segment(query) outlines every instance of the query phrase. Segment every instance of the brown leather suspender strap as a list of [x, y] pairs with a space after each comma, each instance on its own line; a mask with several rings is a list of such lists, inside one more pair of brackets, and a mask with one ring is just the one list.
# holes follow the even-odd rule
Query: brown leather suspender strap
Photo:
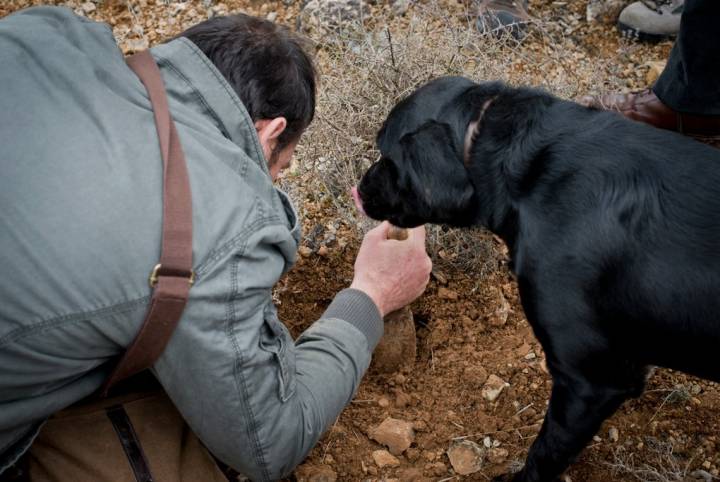
[[143, 51], [128, 58], [127, 63], [146, 87], [154, 113], [163, 164], [163, 198], [162, 243], [160, 261], [151, 272], [150, 281], [153, 291], [148, 312], [139, 332], [124, 354], [101, 390], [103, 396], [107, 395], [108, 391], [115, 383], [151, 366], [163, 352], [183, 312], [194, 277], [192, 269], [192, 205], [189, 179], [186, 162], [175, 126], [169, 111], [167, 98], [160, 71], [149, 51]]

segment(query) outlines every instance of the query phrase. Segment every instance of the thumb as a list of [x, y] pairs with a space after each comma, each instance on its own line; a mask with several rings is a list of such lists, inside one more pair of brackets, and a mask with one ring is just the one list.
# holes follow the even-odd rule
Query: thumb
[[367, 235], [373, 238], [377, 238], [381, 240], [387, 239], [387, 235], [391, 225], [388, 221], [383, 221], [377, 226], [370, 231], [369, 231]]

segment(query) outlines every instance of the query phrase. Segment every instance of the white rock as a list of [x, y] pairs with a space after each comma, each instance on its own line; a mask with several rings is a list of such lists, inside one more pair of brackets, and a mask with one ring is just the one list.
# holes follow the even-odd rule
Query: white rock
[[413, 424], [409, 422], [388, 417], [377, 427], [370, 431], [370, 438], [388, 447], [390, 451], [393, 455], [399, 455], [409, 448], [413, 441], [415, 436], [413, 428]]
[[488, 462], [492, 464], [500, 464], [506, 461], [508, 457], [509, 453], [507, 449], [496, 447], [489, 449], [487, 456]]
[[377, 450], [372, 452], [372, 457], [375, 463], [379, 468], [383, 468], [388, 466], [395, 467], [400, 465], [400, 461], [396, 457], [386, 450]]
[[494, 374], [489, 376], [481, 392], [482, 396], [487, 400], [492, 402], [496, 400], [505, 387], [509, 386], [509, 384]]
[[469, 440], [463, 440], [458, 442], [453, 442], [447, 452], [448, 457], [453, 468], [457, 474], [462, 475], [472, 474], [481, 470], [484, 456], [484, 449], [476, 443]]

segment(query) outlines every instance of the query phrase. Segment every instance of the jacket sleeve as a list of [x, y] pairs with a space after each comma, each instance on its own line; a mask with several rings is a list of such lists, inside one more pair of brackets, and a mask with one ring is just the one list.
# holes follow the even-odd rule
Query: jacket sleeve
[[287, 329], [278, 319], [271, 298], [271, 289], [282, 274], [284, 262], [271, 242], [260, 242], [227, 256], [212, 269], [200, 273], [184, 315], [165, 352], [155, 366], [157, 376], [193, 430], [216, 457], [253, 480], [275, 480], [289, 474], [306, 456], [352, 398], [370, 362], [372, 352], [382, 335], [383, 323], [375, 304], [363, 292], [349, 289], [340, 292], [322, 317], [311, 326], [294, 342]]

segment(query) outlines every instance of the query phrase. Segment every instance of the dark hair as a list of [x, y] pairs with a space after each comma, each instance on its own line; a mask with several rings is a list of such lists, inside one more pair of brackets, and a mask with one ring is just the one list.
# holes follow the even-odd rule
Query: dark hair
[[188, 38], [210, 59], [230, 84], [241, 99], [253, 121], [283, 117], [287, 118], [287, 126], [278, 139], [277, 151], [297, 140], [313, 119], [315, 110], [316, 82], [316, 71], [311, 57], [303, 48], [304, 41], [284, 27], [269, 21], [243, 14], [215, 17], [200, 23], [182, 32], [179, 36]]

